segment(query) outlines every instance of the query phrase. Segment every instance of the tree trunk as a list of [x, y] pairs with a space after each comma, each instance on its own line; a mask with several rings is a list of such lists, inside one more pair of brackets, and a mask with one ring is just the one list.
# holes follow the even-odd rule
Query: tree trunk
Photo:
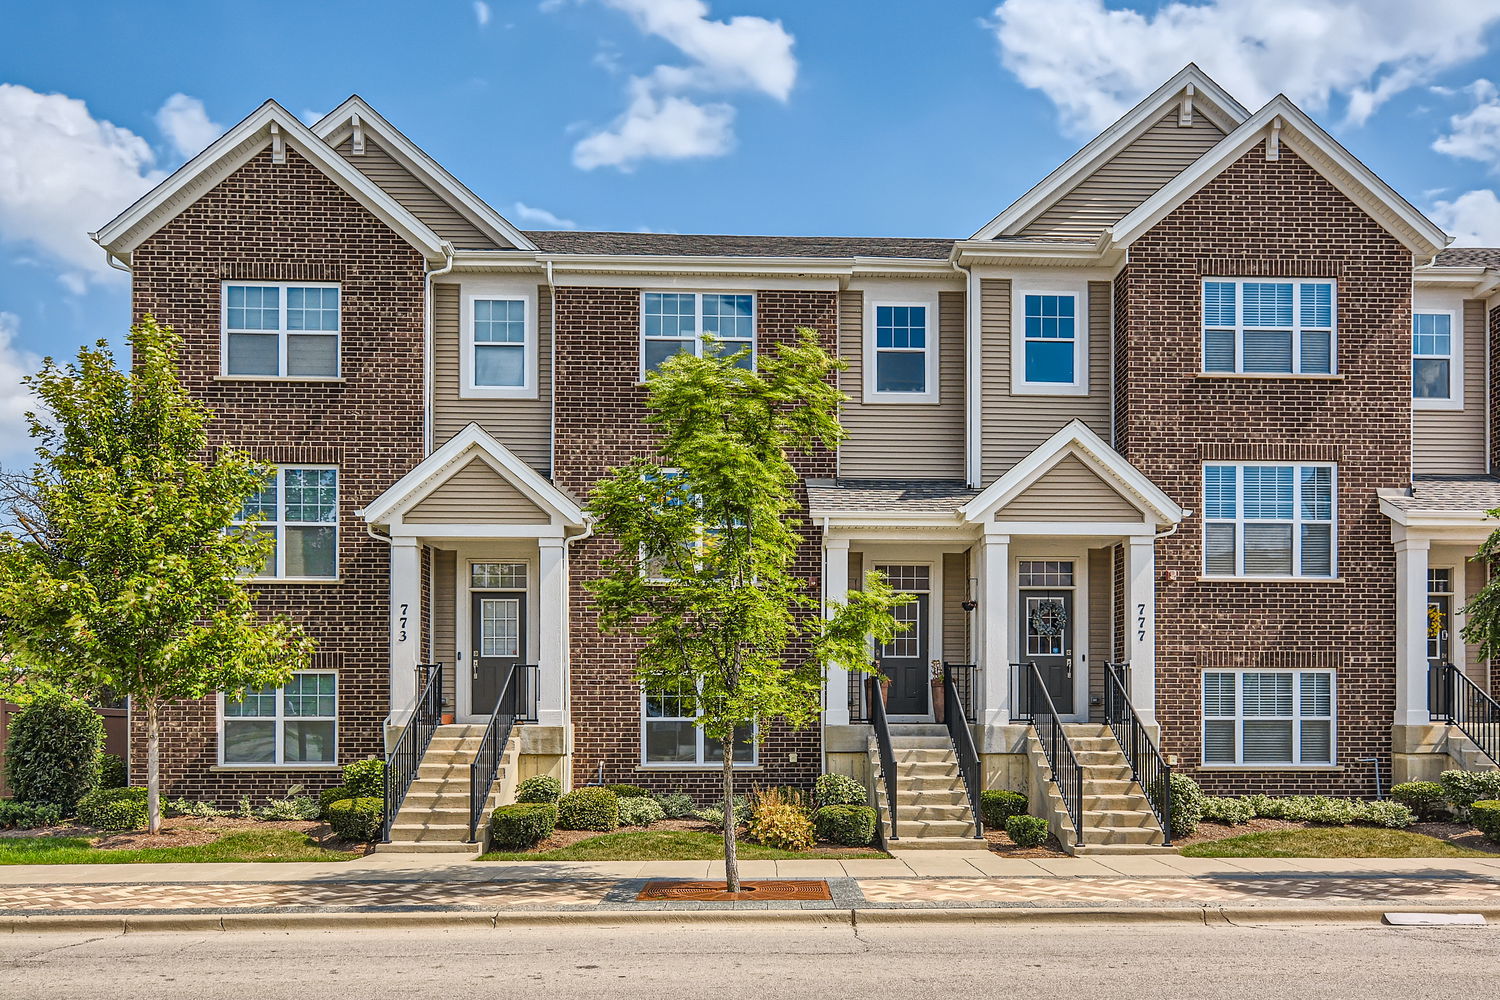
[[734, 739], [732, 735], [721, 740], [723, 757], [722, 774], [723, 783], [724, 821], [723, 831], [724, 837], [726, 889], [731, 892], [738, 892], [740, 887], [736, 848], [736, 831], [737, 821], [734, 810], [733, 779]]
[[147, 804], [149, 828], [150, 834], [159, 834], [161, 827], [160, 790], [158, 706], [154, 700], [146, 704], [148, 738], [147, 767]]

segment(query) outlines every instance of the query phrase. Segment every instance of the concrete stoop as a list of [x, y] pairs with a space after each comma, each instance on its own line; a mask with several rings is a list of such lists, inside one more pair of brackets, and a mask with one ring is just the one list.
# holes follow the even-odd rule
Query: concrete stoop
[[1444, 747], [1447, 755], [1454, 763], [1458, 769], [1468, 771], [1488, 771], [1497, 769], [1496, 765], [1471, 739], [1455, 726], [1446, 726], [1447, 732]]
[[1064, 729], [1083, 772], [1082, 807], [1083, 839], [1078, 843], [1074, 825], [1049, 767], [1039, 739], [1034, 729], [1027, 734], [1026, 749], [1031, 771], [1031, 812], [1044, 818], [1063, 849], [1074, 855], [1174, 854], [1178, 851], [1165, 845], [1165, 836], [1140, 785], [1133, 778], [1129, 764], [1107, 726], [1091, 724], [1064, 724]]
[[[876, 796], [883, 839], [890, 850], [984, 850], [984, 842], [976, 837], [977, 827], [946, 726], [931, 724], [891, 724], [890, 731], [897, 772], [896, 839], [891, 839], [891, 828], [884, 775], [877, 779]], [[877, 772], [879, 755], [874, 758]]]
[[[391, 842], [376, 846], [377, 853], [435, 853], [477, 855], [482, 845], [468, 842], [470, 813], [470, 768], [486, 729], [480, 725], [446, 725], [436, 730], [392, 826]], [[502, 751], [496, 782], [492, 786], [481, 823], [481, 831], [496, 803], [496, 790], [504, 776], [515, 771], [520, 740], [514, 734]]]

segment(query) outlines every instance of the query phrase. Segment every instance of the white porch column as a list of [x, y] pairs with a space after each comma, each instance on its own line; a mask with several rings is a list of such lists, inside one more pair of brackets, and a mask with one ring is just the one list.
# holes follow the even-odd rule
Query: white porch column
[[983, 701], [978, 713], [985, 726], [1002, 726], [1010, 723], [1009, 611], [1010, 603], [1009, 566], [1009, 535], [990, 532], [987, 527], [981, 542], [978, 594], [980, 663], [983, 673]]
[[1126, 546], [1125, 588], [1127, 599], [1125, 628], [1126, 638], [1126, 654], [1129, 661], [1129, 699], [1138, 717], [1144, 725], [1155, 725], [1155, 573], [1153, 536], [1131, 536]]
[[1427, 628], [1428, 572], [1430, 539], [1405, 537], [1395, 541], [1396, 565], [1396, 708], [1394, 721], [1396, 725], [1426, 725], [1430, 722], [1427, 687]]
[[[831, 604], [846, 602], [848, 591], [850, 543], [847, 538], [824, 538], [823, 586], [823, 611], [825, 619], [831, 616]], [[841, 726], [850, 724], [848, 688], [848, 671], [840, 665], [829, 663], [825, 665], [825, 699], [824, 722], [825, 726]]]
[[568, 613], [568, 603], [565, 542], [562, 537], [539, 539], [538, 595], [540, 606], [539, 684], [538, 723], [544, 726], [563, 726], [566, 722], [565, 700], [567, 679], [566, 664], [566, 624]]
[[403, 725], [414, 707], [416, 699], [416, 669], [420, 661], [422, 623], [423, 619], [421, 585], [421, 545], [416, 538], [396, 536], [390, 539], [389, 609], [390, 619], [389, 646], [390, 650], [389, 683], [390, 711], [394, 721]]

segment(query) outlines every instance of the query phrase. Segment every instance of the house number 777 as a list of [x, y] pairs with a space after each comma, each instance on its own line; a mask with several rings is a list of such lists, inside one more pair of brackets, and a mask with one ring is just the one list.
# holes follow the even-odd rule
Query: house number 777
[[403, 642], [407, 641], [407, 617], [409, 604], [404, 603], [399, 606], [398, 633], [398, 641]]
[[1146, 638], [1146, 605], [1143, 603], [1137, 605], [1137, 622], [1138, 640], [1144, 642]]

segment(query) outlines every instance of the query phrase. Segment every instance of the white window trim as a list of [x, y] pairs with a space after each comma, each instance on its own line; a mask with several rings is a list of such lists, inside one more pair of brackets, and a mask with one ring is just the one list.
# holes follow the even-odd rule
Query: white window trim
[[[1059, 284], [1047, 286], [1017, 287], [1013, 293], [1011, 324], [1011, 391], [1013, 395], [1084, 396], [1089, 395], [1088, 342], [1091, 334], [1087, 282], [1074, 284]], [[1074, 378], [1071, 383], [1051, 382], [1028, 382], [1025, 377], [1026, 339], [1025, 330], [1025, 302], [1027, 297], [1036, 295], [1072, 297], [1075, 301]]]
[[[703, 317], [703, 295], [745, 295], [750, 297], [752, 330], [750, 340], [750, 356], [752, 371], [758, 367], [759, 349], [759, 327], [758, 296], [754, 290], [735, 288], [691, 289], [679, 288], [642, 288], [639, 299], [638, 349], [640, 382], [644, 384], [648, 369], [646, 365], [646, 320], [645, 299], [647, 294], [663, 294], [692, 295], [694, 300], [695, 336], [691, 339], [693, 356], [703, 357], [704, 336]], [[650, 338], [655, 340], [682, 339], [687, 338]]]
[[[1338, 733], [1338, 679], [1336, 670], [1317, 668], [1302, 669], [1290, 668], [1255, 669], [1251, 668], [1232, 669], [1204, 669], [1201, 674], [1232, 674], [1235, 678], [1235, 762], [1208, 762], [1207, 757], [1207, 721], [1229, 721], [1229, 716], [1208, 716], [1206, 709], [1206, 686], [1200, 674], [1199, 716], [1200, 722], [1200, 766], [1205, 769], [1260, 769], [1275, 770], [1298, 769], [1326, 769], [1339, 766]], [[1244, 762], [1244, 721], [1248, 718], [1285, 722], [1286, 716], [1246, 716], [1243, 711], [1242, 680], [1244, 674], [1293, 674], [1292, 713], [1289, 718], [1292, 723], [1292, 760], [1288, 762]], [[1301, 701], [1301, 674], [1323, 674], [1329, 677], [1330, 714], [1326, 717], [1330, 730], [1330, 760], [1326, 762], [1300, 762], [1302, 721], [1324, 721], [1324, 716], [1303, 716]]]
[[[237, 380], [273, 380], [299, 382], [341, 381], [343, 377], [342, 360], [342, 321], [345, 303], [340, 282], [293, 281], [285, 282], [223, 279], [221, 283], [220, 319], [221, 323], [220, 366], [219, 376]], [[243, 287], [273, 287], [281, 289], [279, 299], [279, 330], [231, 330], [228, 324], [227, 290], [230, 286]], [[334, 331], [288, 331], [287, 326], [287, 291], [291, 288], [331, 288], [340, 290], [338, 309], [338, 328]], [[237, 333], [278, 336], [278, 375], [233, 374], [229, 373], [229, 337], [231, 332]], [[285, 374], [287, 369], [287, 342], [289, 333], [294, 335], [325, 336], [334, 337], [336, 344], [335, 356], [336, 370], [333, 375], [319, 376]]]
[[[1461, 311], [1449, 308], [1433, 308], [1413, 307], [1413, 328], [1416, 315], [1447, 315], [1450, 320], [1450, 354], [1445, 358], [1450, 361], [1449, 394], [1447, 398], [1419, 398], [1413, 395], [1412, 404], [1414, 410], [1459, 411], [1465, 407], [1464, 379], [1464, 349]], [[1442, 359], [1443, 355], [1422, 355], [1423, 358]], [[1412, 356], [1413, 362], [1417, 357], [1413, 349]], [[1409, 339], [1414, 333], [1409, 331]]]
[[[938, 300], [933, 298], [877, 299], [867, 297], [863, 351], [864, 378], [863, 383], [863, 402], [883, 404], [935, 404], [940, 402], [939, 367], [940, 342]], [[924, 381], [926, 389], [922, 392], [883, 392], [877, 389], [877, 358], [881, 350], [915, 353], [916, 349], [882, 349], [877, 346], [876, 318], [880, 307], [914, 307], [924, 308], [926, 317]]]
[[[722, 769], [722, 762], [706, 760], [706, 746], [708, 738], [702, 727], [696, 724], [697, 717], [666, 716], [649, 718], [646, 714], [646, 691], [642, 686], [639, 702], [640, 728], [640, 766], [645, 769], [666, 769], [683, 770]], [[647, 722], [677, 722], [693, 721], [697, 743], [697, 760], [692, 762], [653, 761], [647, 757]], [[747, 762], [733, 762], [732, 767], [736, 769], [760, 768], [759, 749], [759, 723], [752, 723], [752, 759]]]
[[[1230, 377], [1246, 375], [1261, 378], [1292, 377], [1331, 377], [1339, 374], [1339, 291], [1337, 281], [1332, 278], [1230, 277], [1204, 277], [1199, 283], [1199, 348], [1198, 369], [1203, 375]], [[1247, 329], [1243, 321], [1244, 297], [1243, 287], [1245, 283], [1264, 284], [1290, 284], [1292, 288], [1291, 360], [1292, 370], [1285, 372], [1245, 372], [1244, 367], [1244, 335]], [[1303, 372], [1301, 346], [1303, 327], [1301, 317], [1300, 298], [1301, 284], [1326, 284], [1330, 286], [1330, 363], [1328, 372]], [[1235, 362], [1233, 371], [1209, 371], [1206, 366], [1206, 335], [1210, 328], [1206, 321], [1206, 287], [1207, 283], [1233, 283], [1236, 287], [1234, 339]], [[1254, 326], [1250, 330], [1280, 330], [1285, 328]], [[1214, 326], [1213, 330], [1228, 330], [1228, 327]], [[1311, 330], [1322, 331], [1322, 327], [1307, 327]]]
[[[312, 669], [295, 671], [293, 675], [317, 674], [334, 676], [333, 748], [333, 762], [238, 762], [225, 760], [225, 737], [227, 716], [225, 710], [226, 698], [223, 692], [219, 692], [216, 700], [217, 766], [222, 768], [260, 770], [302, 770], [335, 769], [339, 767], [339, 738], [340, 734], [339, 713], [342, 696], [339, 689], [338, 671]], [[278, 686], [275, 690], [276, 715], [274, 722], [274, 748], [276, 757], [282, 757], [284, 725], [287, 720], [283, 698], [284, 687]], [[299, 716], [291, 718], [315, 721], [328, 721], [329, 717]], [[266, 721], [266, 717], [252, 717], [249, 721]]]
[[[246, 576], [240, 578], [242, 582], [254, 584], [279, 583], [336, 583], [340, 581], [341, 517], [342, 477], [336, 465], [309, 463], [275, 464], [277, 488], [277, 509], [275, 518], [263, 518], [254, 524], [255, 528], [273, 527], [277, 528], [276, 571], [272, 576]], [[283, 516], [285, 505], [285, 473], [287, 469], [333, 471], [337, 474], [335, 482], [335, 520], [331, 522], [286, 521]], [[285, 574], [286, 552], [284, 543], [287, 525], [296, 526], [331, 526], [335, 529], [334, 571], [332, 576], [289, 576]], [[234, 521], [236, 527], [249, 522]]]
[[[1298, 581], [1331, 582], [1339, 578], [1339, 474], [1337, 464], [1327, 462], [1207, 461], [1200, 468], [1200, 500], [1204, 514], [1201, 540], [1202, 554], [1202, 578], [1206, 580], [1273, 581], [1293, 580]], [[1243, 573], [1245, 551], [1243, 527], [1248, 523], [1292, 524], [1292, 564], [1300, 570], [1302, 541], [1300, 528], [1304, 524], [1330, 524], [1330, 573], [1326, 575], [1311, 575], [1298, 572], [1288, 575], [1253, 575]], [[1245, 518], [1244, 513], [1244, 472], [1245, 467], [1288, 467], [1294, 469], [1292, 507], [1293, 516], [1289, 519]], [[1301, 477], [1294, 471], [1302, 468], [1327, 468], [1331, 470], [1331, 522], [1304, 518], [1301, 511]], [[1239, 470], [1236, 476], [1235, 519], [1211, 518], [1207, 516], [1207, 468], [1230, 466]], [[1234, 524], [1236, 528], [1235, 556], [1237, 570], [1236, 574], [1217, 574], [1208, 572], [1207, 528], [1214, 524]]]
[[[460, 345], [460, 398], [491, 399], [537, 399], [539, 394], [539, 346], [537, 293], [534, 287], [505, 286], [466, 283], [463, 287]], [[479, 385], [475, 384], [475, 308], [478, 301], [521, 301], [525, 309], [524, 366], [524, 384], [517, 387]]]

